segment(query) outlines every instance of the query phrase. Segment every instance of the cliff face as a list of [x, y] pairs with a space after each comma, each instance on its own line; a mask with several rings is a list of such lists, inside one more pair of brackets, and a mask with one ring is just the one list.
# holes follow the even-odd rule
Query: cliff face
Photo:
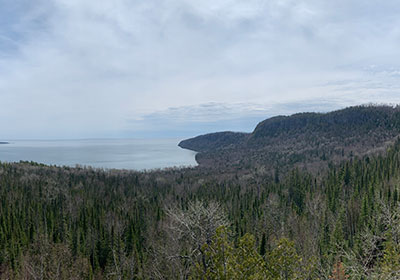
[[252, 133], [246, 133], [224, 132], [208, 134], [185, 140], [178, 144], [181, 147], [199, 152], [196, 158], [201, 166], [236, 168], [259, 166], [274, 167], [287, 167], [300, 164], [316, 169], [325, 166], [330, 162], [335, 162], [353, 157], [379, 152], [394, 141], [400, 133], [400, 108], [385, 106], [357, 106], [327, 113], [300, 113], [289, 116], [279, 116], [264, 120], [258, 124]]

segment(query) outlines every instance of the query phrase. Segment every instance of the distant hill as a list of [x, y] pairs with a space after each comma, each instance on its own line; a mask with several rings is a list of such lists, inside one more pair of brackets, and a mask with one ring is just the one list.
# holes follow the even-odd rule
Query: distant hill
[[245, 168], [259, 166], [276, 168], [300, 165], [306, 166], [310, 169], [317, 170], [331, 162], [336, 162], [356, 156], [361, 156], [371, 153], [376, 153], [383, 150], [396, 139], [400, 132], [400, 107], [382, 106], [357, 106], [327, 113], [300, 113], [289, 116], [278, 116], [267, 119], [259, 123], [252, 133], [221, 132], [203, 135], [182, 141], [178, 146], [199, 152], [196, 158], [200, 165], [208, 167]]
[[223, 132], [212, 133], [195, 137], [190, 139], [181, 141], [179, 144], [180, 147], [187, 149], [193, 150], [199, 152], [212, 151], [225, 148], [234, 147], [241, 144], [248, 139], [250, 134], [246, 133], [234, 132], [227, 131]]

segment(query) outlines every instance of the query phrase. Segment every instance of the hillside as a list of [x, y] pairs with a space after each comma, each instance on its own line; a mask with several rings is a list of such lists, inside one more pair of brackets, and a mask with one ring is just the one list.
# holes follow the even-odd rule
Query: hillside
[[283, 174], [279, 181], [256, 170], [244, 175], [222, 172], [217, 169], [190, 168], [148, 172], [138, 172], [118, 170], [96, 170], [89, 168], [50, 167], [32, 163], [0, 163], [0, 279], [232, 279], [289, 280], [305, 279], [400, 279], [400, 199], [399, 195], [400, 169], [400, 142], [398, 141], [380, 155], [347, 161], [337, 166], [330, 166], [324, 174], [315, 175], [296, 169]]
[[227, 148], [231, 147], [235, 147], [240, 144], [247, 140], [250, 134], [246, 133], [234, 132], [227, 131], [223, 132], [212, 133], [195, 137], [190, 139], [181, 141], [178, 145], [182, 148], [188, 149], [199, 152], [209, 151], [213, 151], [219, 149]]
[[317, 170], [327, 166], [329, 162], [337, 162], [357, 156], [383, 151], [388, 145], [393, 143], [396, 138], [400, 133], [400, 108], [387, 106], [357, 106], [327, 113], [300, 113], [289, 116], [279, 116], [267, 119], [259, 123], [251, 134], [227, 132], [208, 134], [185, 140], [178, 144], [181, 147], [199, 152], [196, 159], [202, 167], [237, 168], [245, 168], [257, 166], [263, 166], [269, 168], [287, 168], [298, 165], [306, 166], [311, 170]]
[[[179, 145], [197, 149], [205, 167], [159, 170], [142, 172], [85, 168], [56, 167], [26, 162], [0, 164], [0, 279], [239, 279], [292, 279], [400, 279], [400, 140], [394, 140], [399, 132], [399, 109], [388, 107], [353, 107], [325, 114], [307, 113], [272, 118], [262, 122], [250, 134], [225, 132], [211, 134], [184, 141]], [[323, 162], [327, 166], [324, 172], [314, 172], [292, 167], [298, 164], [320, 168]], [[272, 177], [261, 165], [275, 171]], [[295, 156], [305, 156], [298, 161], [289, 162]], [[236, 159], [237, 163], [225, 163], [227, 159]], [[326, 163], [349, 158], [338, 164]]]

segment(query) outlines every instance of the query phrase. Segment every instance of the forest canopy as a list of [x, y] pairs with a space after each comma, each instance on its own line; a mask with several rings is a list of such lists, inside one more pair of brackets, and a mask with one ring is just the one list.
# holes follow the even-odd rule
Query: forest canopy
[[48, 166], [31, 162], [0, 163], [0, 279], [400, 279], [400, 209], [399, 205], [400, 161], [400, 141], [394, 141], [385, 151], [351, 156], [340, 162], [330, 162], [323, 171], [308, 170], [306, 166], [293, 165], [271, 170], [259, 165], [248, 168], [223, 169], [203, 167], [157, 170], [144, 172]]

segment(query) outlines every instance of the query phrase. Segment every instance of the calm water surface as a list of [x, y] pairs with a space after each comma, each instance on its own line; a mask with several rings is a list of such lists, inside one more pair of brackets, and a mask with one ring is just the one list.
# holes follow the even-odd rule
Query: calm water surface
[[139, 170], [161, 168], [172, 167], [193, 166], [197, 165], [195, 158], [195, 152], [183, 149], [177, 146], [181, 139], [114, 139], [110, 140], [97, 139], [95, 140], [53, 140], [49, 141], [35, 140], [23, 140], [7, 141], [11, 144], [0, 144], [0, 161], [4, 162], [33, 161], [47, 164], [63, 166], [63, 165], [72, 166], [81, 165], [102, 168], [131, 169]]

